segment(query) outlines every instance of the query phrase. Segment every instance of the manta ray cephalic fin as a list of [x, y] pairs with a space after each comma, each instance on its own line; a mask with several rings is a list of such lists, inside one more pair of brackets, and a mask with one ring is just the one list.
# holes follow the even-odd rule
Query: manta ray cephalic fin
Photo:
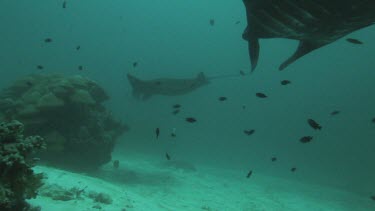
[[291, 64], [300, 58], [316, 49], [317, 49], [327, 44], [328, 43], [324, 43], [312, 41], [303, 41], [301, 40], [297, 49], [294, 54], [280, 65], [279, 69], [280, 71], [284, 69]]

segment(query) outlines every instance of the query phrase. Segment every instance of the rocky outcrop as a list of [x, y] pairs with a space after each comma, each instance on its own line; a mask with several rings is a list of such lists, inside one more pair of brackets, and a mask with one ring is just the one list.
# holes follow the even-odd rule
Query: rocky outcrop
[[8, 121], [16, 119], [22, 122], [25, 126], [25, 134], [30, 135], [37, 134], [45, 138], [47, 145], [47, 150], [40, 154], [42, 160], [47, 162], [52, 165], [80, 170], [89, 170], [94, 169], [111, 160], [111, 154], [116, 139], [128, 128], [123, 124], [115, 120], [109, 111], [104, 107], [103, 102], [109, 99], [105, 91], [95, 82], [81, 76], [74, 76], [66, 77], [59, 75], [31, 75], [15, 82], [9, 87], [0, 92], [0, 120], [4, 120]]

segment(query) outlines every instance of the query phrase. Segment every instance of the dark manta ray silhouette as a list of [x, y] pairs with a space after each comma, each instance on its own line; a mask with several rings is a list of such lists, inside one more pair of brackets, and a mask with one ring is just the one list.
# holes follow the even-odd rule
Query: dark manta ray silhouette
[[147, 100], [155, 95], [174, 96], [182, 95], [187, 94], [201, 87], [209, 84], [212, 80], [239, 77], [246, 75], [247, 74], [233, 74], [221, 75], [206, 77], [202, 71], [193, 78], [159, 78], [148, 80], [142, 80], [130, 74], [126, 74], [132, 88], [132, 92], [133, 96], [137, 99], [143, 100]]
[[278, 70], [282, 70], [298, 59], [314, 50], [331, 43], [348, 34], [359, 29], [372, 25], [375, 20], [375, 0], [243, 0], [246, 8], [247, 21], [248, 25], [243, 34], [243, 38], [248, 41], [248, 48], [250, 56], [252, 71], [256, 68], [258, 60], [260, 48], [258, 38], [285, 38], [299, 40], [299, 45], [295, 53], [280, 66]]
[[142, 80], [135, 77], [127, 73], [127, 77], [133, 90], [133, 96], [137, 99], [146, 100], [155, 95], [161, 95], [172, 96], [183, 95], [191, 92], [209, 83], [208, 79], [201, 71], [196, 77], [192, 78], [177, 79], [173, 78], [161, 78], [149, 80]]

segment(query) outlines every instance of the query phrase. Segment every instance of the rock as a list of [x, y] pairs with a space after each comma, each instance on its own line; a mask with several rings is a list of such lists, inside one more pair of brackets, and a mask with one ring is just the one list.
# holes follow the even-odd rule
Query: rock
[[41, 110], [55, 109], [56, 108], [61, 107], [64, 105], [64, 101], [58, 98], [52, 93], [47, 93], [40, 98], [37, 103], [37, 107]]
[[18, 111], [18, 117], [22, 118], [29, 117], [37, 116], [39, 113], [39, 109], [38, 109], [32, 104], [28, 104], [30, 105], [27, 105], [23, 108]]
[[66, 138], [57, 131], [52, 131], [43, 136], [47, 144], [48, 150], [48, 151], [55, 152], [63, 152], [65, 148], [65, 143], [67, 142]]
[[33, 91], [25, 93], [22, 97], [22, 99], [24, 102], [25, 103], [33, 103], [39, 100], [42, 96], [38, 91]]
[[70, 97], [71, 102], [81, 104], [92, 105], [96, 103], [95, 101], [87, 91], [80, 89], [78, 90], [76, 90], [74, 94]]

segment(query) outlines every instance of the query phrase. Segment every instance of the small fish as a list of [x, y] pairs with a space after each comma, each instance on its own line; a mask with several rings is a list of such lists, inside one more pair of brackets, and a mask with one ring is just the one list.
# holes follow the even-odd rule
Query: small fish
[[371, 120], [373, 124], [374, 122], [375, 124], [375, 117]]
[[47, 43], [51, 43], [52, 41], [52, 39], [51, 38], [48, 38], [44, 39], [44, 42]]
[[305, 136], [299, 139], [301, 140], [298, 140], [302, 143], [308, 143], [312, 141], [313, 137], [311, 136]]
[[211, 26], [214, 26], [215, 24], [215, 20], [214, 19], [210, 19], [209, 23], [210, 23]]
[[156, 139], [158, 139], [160, 133], [160, 129], [158, 128], [156, 128], [155, 131], [156, 135]]
[[119, 167], [119, 160], [114, 160], [113, 163], [113, 168], [118, 169]]
[[276, 157], [272, 157], [271, 160], [273, 162], [277, 161], [277, 158]]
[[67, 5], [67, 2], [65, 0], [62, 5], [62, 9], [63, 7], [65, 9]]
[[249, 136], [253, 134], [255, 131], [256, 130], [253, 129], [249, 130], [244, 130], [243, 132], [247, 135]]
[[337, 115], [341, 112], [337, 110], [333, 111], [329, 114], [332, 116], [333, 116]]
[[165, 155], [167, 160], [170, 160], [171, 158], [169, 154], [167, 152]]
[[312, 119], [308, 119], [307, 121], [310, 126], [314, 129], [317, 130], [321, 130], [322, 128], [316, 121]]
[[77, 47], [76, 45], [76, 49], [77, 51], [80, 50], [81, 46], [79, 44]]
[[256, 96], [260, 98], [268, 98], [266, 97], [268, 96], [263, 93], [256, 93]]
[[33, 87], [33, 83], [29, 81], [27, 81], [26, 84], [31, 87], [32, 85]]
[[242, 109], [245, 110], [246, 109], [246, 105], [242, 105]]
[[294, 172], [298, 169], [296, 167], [292, 167], [290, 170], [292, 172]]
[[133, 62], [133, 66], [134, 68], [138, 66], [138, 62]]
[[36, 68], [40, 70], [44, 69], [44, 66], [40, 65], [35, 66], [38, 67]]
[[177, 109], [172, 112], [174, 115], [175, 115], [179, 113], [180, 111], [181, 110]]
[[279, 83], [281, 83], [281, 85], [287, 85], [291, 83], [291, 81], [287, 80], [283, 80]]
[[83, 66], [81, 64], [79, 67], [78, 65], [78, 70], [82, 71], [83, 70]]
[[193, 123], [197, 121], [196, 119], [192, 117], [189, 117], [184, 120], [188, 121], [186, 122]]
[[246, 75], [244, 71], [242, 70], [240, 70], [240, 74], [241, 76], [245, 76]]
[[250, 178], [253, 172], [252, 171], [251, 169], [246, 176], [246, 178]]
[[370, 197], [371, 199], [375, 201], [375, 195], [374, 195]]
[[236, 21], [235, 24], [237, 25], [238, 24], [242, 22], [240, 21]]
[[347, 38], [346, 41], [351, 43], [359, 45], [364, 43], [363, 42], [357, 39], [351, 38]]
[[172, 138], [176, 137], [176, 135], [173, 131], [170, 135], [172, 136], [170, 137], [174, 137]]
[[174, 107], [173, 108], [177, 109], [181, 107], [181, 105], [180, 104], [176, 104], [172, 106]]
[[223, 101], [227, 100], [227, 97], [222, 96], [218, 98], [219, 101]]

